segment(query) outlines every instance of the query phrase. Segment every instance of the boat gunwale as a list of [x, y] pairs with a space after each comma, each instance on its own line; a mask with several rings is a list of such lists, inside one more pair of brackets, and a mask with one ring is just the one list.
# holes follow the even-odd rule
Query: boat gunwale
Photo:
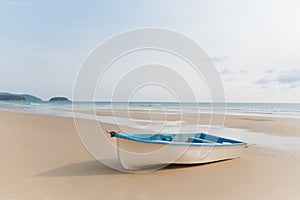
[[[154, 140], [145, 139], [138, 137], [134, 137], [134, 136], [122, 133], [115, 133], [110, 135], [113, 137], [116, 137], [122, 139], [128, 140], [136, 142], [139, 142], [151, 144], [160, 144], [164, 145], [181, 146], [221, 146], [219, 147], [228, 146], [244, 146], [248, 144], [246, 143], [241, 141], [219, 137], [211, 135], [205, 133], [201, 133], [199, 134], [204, 134], [208, 136], [211, 136], [231, 141], [233, 142], [219, 143], [214, 141], [210, 141], [210, 143], [202, 143], [186, 142], [174, 141]], [[184, 134], [181, 133], [177, 134], [159, 134], [164, 136], [185, 135], [190, 135], [188, 134]], [[146, 134], [136, 133], [134, 133], [137, 135], [153, 135], [148, 133]], [[195, 135], [197, 134], [192, 134]], [[194, 138], [197, 139], [199, 138]]]

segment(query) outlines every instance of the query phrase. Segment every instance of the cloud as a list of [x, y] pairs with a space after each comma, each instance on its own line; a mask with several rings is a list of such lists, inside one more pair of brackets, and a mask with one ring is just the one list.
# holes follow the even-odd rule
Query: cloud
[[271, 73], [277, 71], [274, 69], [269, 69], [264, 72], [266, 73]]
[[[272, 82], [275, 83], [285, 85], [292, 89], [294, 88], [298, 88], [300, 84], [300, 70], [293, 70], [291, 71], [290, 71], [280, 75], [276, 78], [271, 79], [263, 78], [255, 82], [256, 83], [262, 85], [261, 89], [265, 89], [267, 84], [272, 83]], [[270, 71], [276, 71], [274, 70], [267, 70]]]
[[276, 82], [281, 83], [288, 84], [292, 84], [296, 83], [300, 81], [300, 71], [298, 70], [295, 70], [288, 72], [279, 76], [275, 79]]
[[266, 86], [262, 86], [261, 89], [263, 89], [263, 90], [268, 88]]
[[[263, 78], [255, 82], [255, 83], [263, 85], [266, 85], [272, 82], [275, 83], [283, 84], [288, 86], [291, 88], [297, 88], [300, 84], [300, 70], [292, 70], [288, 72], [286, 72], [278, 76], [274, 79], [275, 78], [271, 79]], [[270, 73], [275, 71], [274, 69], [270, 69], [266, 71], [266, 73]]]
[[292, 84], [289, 86], [292, 90], [294, 88], [298, 88], [299, 84]]
[[222, 70], [218, 73], [223, 74], [231, 74], [233, 72], [227, 69], [224, 69]]
[[228, 57], [222, 56], [224, 57], [218, 56], [213, 56], [215, 57], [211, 57], [211, 60], [214, 62], [221, 62], [228, 59]]
[[245, 70], [240, 70], [240, 73], [247, 73], [249, 71]]
[[264, 79], [261, 79], [255, 82], [255, 83], [265, 85], [265, 84], [269, 84], [271, 81], [267, 79], [263, 78]]
[[236, 80], [233, 78], [229, 78], [224, 80], [224, 81], [228, 82], [232, 82]]

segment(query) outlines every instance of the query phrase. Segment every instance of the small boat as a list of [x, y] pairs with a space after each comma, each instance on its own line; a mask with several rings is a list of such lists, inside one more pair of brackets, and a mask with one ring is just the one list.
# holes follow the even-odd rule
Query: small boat
[[113, 131], [109, 132], [111, 137], [115, 137], [117, 139], [118, 155], [120, 163], [125, 169], [132, 170], [141, 169], [158, 165], [177, 164], [194, 164], [207, 163], [238, 158], [243, 148], [245, 148], [247, 144], [244, 142], [239, 141], [202, 133], [197, 133], [189, 134], [191, 133], [163, 134], [157, 134], [123, 133], [118, 133]]

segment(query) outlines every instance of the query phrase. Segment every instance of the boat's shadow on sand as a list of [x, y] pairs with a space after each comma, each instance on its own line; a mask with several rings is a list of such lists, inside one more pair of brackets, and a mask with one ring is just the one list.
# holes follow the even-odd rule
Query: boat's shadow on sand
[[[129, 173], [119, 171], [114, 169], [110, 168], [96, 160], [90, 160], [92, 161], [79, 162], [66, 165], [46, 171], [36, 175], [36, 176], [51, 177], [59, 177], [78, 176], [87, 176], [108, 175], [127, 174]], [[223, 161], [217, 161], [209, 163], [199, 164], [171, 164], [163, 168], [159, 169], [161, 171], [169, 170], [173, 170], [187, 168], [192, 168], [207, 165], [209, 165], [213, 163], [217, 163], [227, 161], [225, 160]]]
[[80, 162], [69, 164], [46, 171], [39, 174], [36, 176], [51, 177], [59, 177], [78, 176], [90, 176], [103, 175], [122, 174], [122, 172], [113, 169], [108, 167], [96, 160], [92, 160], [90, 161]]

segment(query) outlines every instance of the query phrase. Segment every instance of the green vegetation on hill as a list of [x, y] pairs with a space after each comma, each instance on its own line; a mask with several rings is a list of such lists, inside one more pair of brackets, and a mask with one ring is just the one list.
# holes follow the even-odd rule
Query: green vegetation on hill
[[0, 94], [0, 100], [5, 101], [26, 101], [25, 97], [17, 95], [5, 94]]
[[4, 92], [0, 92], [0, 100], [3, 101], [20, 101], [35, 102], [39, 102], [43, 100], [39, 98], [32, 95], [26, 94], [13, 94]]

